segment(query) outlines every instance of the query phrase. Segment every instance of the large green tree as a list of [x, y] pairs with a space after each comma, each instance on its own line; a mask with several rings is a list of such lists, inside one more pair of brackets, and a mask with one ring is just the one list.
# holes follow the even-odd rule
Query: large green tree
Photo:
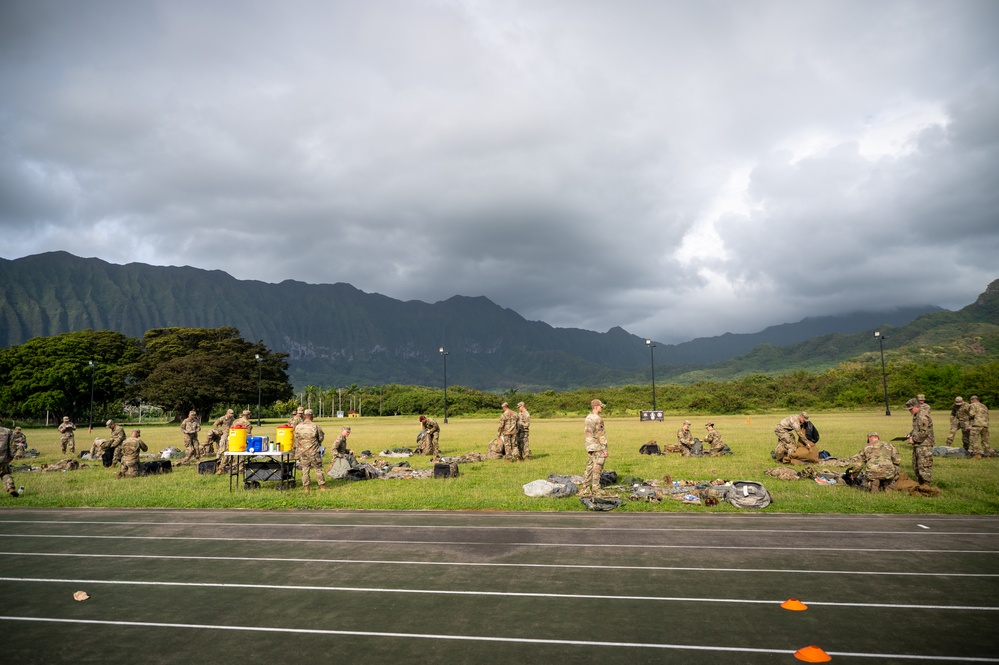
[[141, 356], [139, 341], [116, 332], [87, 330], [47, 337], [36, 337], [23, 344], [0, 350], [0, 377], [4, 377], [0, 387], [0, 409], [6, 417], [42, 418], [48, 410], [58, 417], [67, 415], [79, 423], [88, 422], [91, 402], [91, 382], [93, 378], [93, 401], [97, 419], [109, 412], [119, 413], [126, 394], [126, 385], [131, 381], [130, 368]]
[[214, 406], [218, 404], [254, 404], [259, 400], [267, 404], [292, 398], [293, 392], [287, 374], [287, 354], [272, 352], [261, 342], [252, 343], [243, 339], [235, 327], [213, 328], [160, 328], [147, 331], [143, 339], [144, 354], [133, 368], [138, 381], [132, 392], [143, 400], [184, 415], [192, 408], [204, 419], [208, 419]]

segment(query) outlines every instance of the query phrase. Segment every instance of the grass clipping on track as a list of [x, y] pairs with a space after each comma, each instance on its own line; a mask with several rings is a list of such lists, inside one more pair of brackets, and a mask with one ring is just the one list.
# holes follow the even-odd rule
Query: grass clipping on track
[[[552, 474], [581, 474], [586, 464], [582, 417], [533, 420], [531, 434], [532, 461], [514, 464], [502, 461], [462, 464], [459, 478], [350, 481], [328, 481], [328, 491], [305, 494], [300, 486], [282, 493], [271, 482], [256, 491], [230, 490], [228, 476], [199, 476], [195, 466], [178, 467], [170, 474], [116, 480], [115, 471], [96, 464], [71, 472], [14, 472], [15, 484], [26, 488], [23, 498], [0, 497], [0, 506], [180, 508], [462, 510], [563, 511], [584, 510], [577, 498], [528, 498], [522, 491], [523, 484]], [[788, 413], [770, 415], [691, 417], [694, 436], [703, 437], [705, 421], [711, 420], [735, 454], [720, 458], [683, 458], [679, 455], [649, 456], [637, 452], [642, 444], [655, 439], [660, 445], [673, 444], [684, 415], [668, 417], [666, 423], [640, 422], [637, 416], [605, 418], [611, 453], [605, 468], [626, 476], [660, 480], [667, 473], [675, 480], [754, 480], [764, 483], [774, 499], [765, 512], [839, 513], [928, 513], [999, 514], [999, 459], [974, 460], [934, 458], [933, 480], [943, 493], [934, 499], [893, 492], [874, 494], [843, 486], [823, 486], [811, 480], [783, 481], [764, 475], [765, 470], [778, 466], [769, 455], [776, 441], [772, 427]], [[878, 431], [885, 440], [908, 433], [912, 421], [907, 413], [890, 417], [860, 412], [812, 413], [821, 435], [819, 447], [837, 457], [848, 457], [862, 450], [868, 431]], [[413, 446], [420, 426], [415, 417], [351, 418], [352, 433], [347, 443], [356, 451], [379, 451], [398, 446]], [[488, 442], [496, 436], [497, 419], [453, 418], [441, 426], [441, 454], [455, 456], [474, 451], [485, 453]], [[52, 463], [62, 460], [56, 430], [25, 429], [29, 447], [41, 451], [41, 458], [15, 461], [14, 465]], [[660, 503], [628, 502], [617, 510], [633, 512], [744, 512], [726, 504], [708, 507], [666, 500]], [[171, 445], [183, 447], [178, 425], [142, 425], [142, 437], [153, 453]], [[106, 427], [93, 431], [77, 430], [77, 452], [88, 449], [94, 436], [107, 437]], [[346, 420], [320, 419], [330, 444]], [[937, 414], [936, 445], [942, 445], [947, 434], [946, 414]], [[904, 471], [912, 477], [911, 448], [899, 442]], [[427, 457], [409, 457], [410, 465], [421, 470], [433, 466]], [[253, 433], [275, 436], [276, 421], [266, 422]]]

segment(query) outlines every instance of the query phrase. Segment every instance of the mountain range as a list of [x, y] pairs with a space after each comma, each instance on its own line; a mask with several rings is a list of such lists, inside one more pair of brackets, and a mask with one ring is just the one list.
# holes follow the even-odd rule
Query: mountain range
[[[617, 327], [602, 333], [531, 321], [482, 297], [455, 296], [440, 302], [401, 301], [379, 294], [365, 293], [348, 284], [310, 284], [289, 280], [276, 284], [236, 279], [222, 271], [183, 267], [161, 267], [138, 263], [118, 265], [61, 252], [51, 252], [12, 260], [0, 259], [0, 347], [20, 344], [35, 336], [48, 336], [86, 328], [109, 329], [139, 338], [150, 328], [236, 326], [249, 341], [261, 340], [271, 348], [289, 354], [289, 373], [295, 386], [318, 385], [440, 384], [444, 360], [438, 350], [444, 345], [449, 383], [487, 390], [538, 390], [648, 382], [651, 374], [649, 349], [644, 339]], [[815, 318], [774, 326], [757, 333], [700, 338], [679, 344], [660, 344], [654, 349], [657, 381], [739, 376], [757, 371], [820, 367], [871, 350], [870, 329], [886, 325], [895, 339], [913, 341], [940, 326], [958, 326], [953, 332], [959, 338], [976, 325], [999, 324], [995, 281], [971, 311], [950, 312], [931, 305]], [[901, 338], [897, 331], [912, 330]]]

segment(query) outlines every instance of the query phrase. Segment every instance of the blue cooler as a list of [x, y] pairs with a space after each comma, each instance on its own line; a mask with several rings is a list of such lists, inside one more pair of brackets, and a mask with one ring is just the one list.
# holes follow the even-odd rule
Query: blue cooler
[[262, 452], [263, 448], [263, 437], [259, 436], [251, 436], [247, 438], [247, 444], [246, 448], [247, 452]]

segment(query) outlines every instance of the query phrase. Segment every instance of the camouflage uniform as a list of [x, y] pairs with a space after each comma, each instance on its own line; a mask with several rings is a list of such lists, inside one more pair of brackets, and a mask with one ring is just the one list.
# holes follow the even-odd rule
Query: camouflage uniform
[[107, 450], [114, 450], [113, 464], [119, 464], [121, 457], [121, 452], [120, 447], [126, 436], [122, 426], [109, 419], [106, 424], [111, 430], [110, 438], [106, 440], [104, 439], [95, 439], [95, 442], [91, 449], [91, 460], [99, 460]]
[[946, 442], [946, 446], [953, 446], [956, 433], [959, 429], [962, 434], [962, 440], [964, 449], [969, 451], [970, 445], [970, 433], [968, 429], [969, 411], [969, 404], [965, 402], [961, 396], [956, 397], [950, 413], [950, 428]]
[[694, 447], [694, 439], [689, 429], [691, 422], [685, 420], [682, 427], [677, 432], [677, 441], [681, 451], [682, 456], [687, 457], [691, 456], [693, 445]]
[[296, 456], [302, 477], [302, 484], [306, 491], [309, 491], [310, 481], [310, 469], [315, 469], [320, 488], [325, 488], [325, 479], [322, 468], [322, 460], [320, 450], [320, 445], [323, 441], [325, 435], [321, 427], [312, 421], [311, 413], [307, 412], [305, 419], [295, 427], [294, 442]]
[[925, 396], [921, 394], [916, 396], [920, 407], [920, 410], [926, 414], [926, 415], [930, 415], [931, 409], [930, 405], [925, 401]]
[[593, 410], [586, 418], [584, 425], [584, 435], [585, 447], [588, 454], [588, 462], [583, 475], [583, 482], [579, 494], [589, 496], [602, 494], [600, 481], [606, 459], [608, 455], [608, 442], [605, 433], [604, 422], [599, 414], [604, 404], [598, 400], [594, 400], [590, 403]]
[[517, 416], [517, 446], [523, 459], [530, 459], [531, 453], [529, 442], [530, 419], [530, 415], [524, 403], [521, 402], [517, 404], [519, 412]]
[[190, 463], [192, 459], [196, 460], [200, 460], [201, 454], [201, 446], [198, 437], [198, 433], [201, 428], [200, 422], [197, 418], [196, 412], [191, 411], [188, 417], [181, 422], [180, 428], [184, 437], [185, 457], [176, 465], [185, 465]]
[[140, 452], [144, 452], [148, 450], [147, 445], [138, 437], [139, 431], [133, 431], [131, 436], [125, 439], [121, 446], [121, 465], [116, 478], [129, 477], [135, 477], [139, 475], [140, 461]]
[[876, 433], [872, 433], [868, 438], [868, 443], [859, 455], [862, 466], [860, 473], [861, 484], [869, 490], [873, 492], [886, 489], [892, 485], [899, 474], [901, 461], [899, 452], [895, 446], [889, 442], [880, 440]]
[[503, 402], [503, 411], [499, 421], [498, 435], [504, 446], [504, 457], [512, 462], [517, 460], [520, 457], [516, 441], [517, 437], [517, 413], [510, 409], [508, 404]]
[[64, 454], [68, 452], [75, 453], [75, 436], [74, 432], [76, 428], [75, 424], [71, 422], [68, 416], [64, 416], [61, 423], [58, 428], [60, 435], [60, 440], [61, 450]]
[[970, 443], [969, 452], [975, 456], [992, 454], [989, 439], [989, 409], [978, 400], [977, 396], [972, 396], [969, 408], [969, 420], [968, 427]]
[[429, 455], [436, 458], [439, 452], [439, 440], [440, 428], [437, 422], [432, 418], [421, 415], [421, 421], [424, 435], [417, 449], [417, 454], [422, 454]]
[[8, 493], [15, 498], [19, 496], [12, 477], [10, 463], [13, 459], [12, 442], [12, 432], [7, 428], [0, 426], [0, 479]]
[[928, 484], [932, 482], [932, 449], [935, 444], [932, 419], [919, 408], [918, 400], [913, 399], [906, 402], [906, 407], [913, 414], [912, 429], [909, 439], [913, 446], [913, 456], [912, 460], [914, 472], [919, 483]]
[[19, 459], [23, 457], [27, 449], [26, 435], [22, 431], [20, 427], [15, 427], [11, 437], [11, 444], [13, 456], [13, 459]]
[[293, 428], [304, 421], [304, 408], [299, 406], [294, 415], [289, 419], [288, 424]]
[[217, 463], [216, 468], [216, 475], [221, 474], [226, 466], [225, 464], [229, 433], [235, 419], [234, 411], [230, 408], [224, 416], [219, 417], [214, 423], [214, 428], [221, 431], [221, 436], [218, 443], [216, 458]]
[[802, 428], [801, 416], [808, 420], [807, 414], [803, 413], [789, 416], [778, 423], [774, 430], [778, 442], [771, 456], [780, 463], [789, 463], [795, 458], [794, 453], [801, 447], [808, 447], [809, 443]]
[[[244, 410], [241, 414], [239, 418], [235, 419], [231, 424], [230, 429], [234, 427], [241, 427], [245, 429], [247, 438], [251, 435], [253, 426], [250, 420], [251, 412]], [[227, 472], [231, 472], [232, 458], [224, 454], [224, 452], [219, 464], [217, 464], [216, 475], [220, 475]]]
[[709, 454], [713, 456], [720, 456], [726, 447], [719, 432], [713, 429], [713, 423], [705, 436], [703, 443], [704, 445], [709, 446]]

